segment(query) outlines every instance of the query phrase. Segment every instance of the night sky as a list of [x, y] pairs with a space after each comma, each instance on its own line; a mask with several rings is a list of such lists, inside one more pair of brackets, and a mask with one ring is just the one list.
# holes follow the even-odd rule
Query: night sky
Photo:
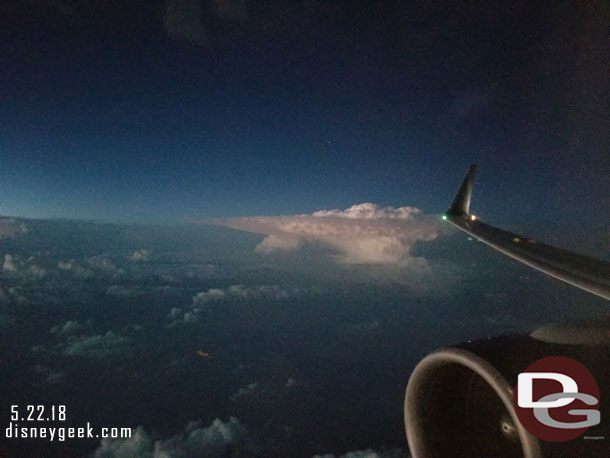
[[54, 426], [93, 425], [133, 428], [133, 438], [50, 441], [10, 439], [0, 441], [1, 457], [131, 458], [270, 457], [319, 458], [408, 458], [403, 412], [404, 390], [413, 368], [428, 352], [464, 341], [531, 332], [554, 321], [607, 316], [607, 302], [536, 272], [453, 229], [440, 219], [470, 163], [479, 165], [471, 210], [484, 221], [552, 244], [605, 259], [610, 257], [609, 12], [608, 2], [454, 1], [406, 1], [90, 0], [0, 0], [0, 434], [9, 422], [12, 405], [66, 405], [69, 419]]
[[577, 5], [564, 2], [370, 2], [194, 0], [149, 2], [43, 0], [26, 2], [6, 1], [0, 7], [0, 157], [1, 209], [4, 214], [31, 217], [70, 217], [119, 221], [169, 222], [195, 218], [309, 213], [318, 209], [345, 208], [362, 201], [395, 206], [414, 205], [429, 213], [442, 213], [469, 163], [478, 163], [480, 174], [475, 206], [491, 219], [604, 230], [608, 226], [609, 158], [607, 8], [603, 1]]

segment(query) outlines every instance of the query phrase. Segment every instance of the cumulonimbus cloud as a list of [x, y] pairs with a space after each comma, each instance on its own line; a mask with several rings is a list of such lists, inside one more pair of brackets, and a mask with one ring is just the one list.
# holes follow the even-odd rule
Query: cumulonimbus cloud
[[425, 261], [410, 254], [412, 245], [419, 240], [434, 240], [438, 235], [438, 227], [434, 218], [423, 214], [420, 210], [414, 207], [383, 207], [370, 203], [363, 203], [344, 210], [320, 210], [312, 214], [274, 217], [256, 217], [217, 219], [213, 222], [232, 228], [266, 235], [266, 237], [256, 248], [257, 252], [268, 253], [280, 250], [294, 250], [306, 243], [320, 244], [336, 253], [335, 260], [348, 264], [399, 264], [420, 263]]

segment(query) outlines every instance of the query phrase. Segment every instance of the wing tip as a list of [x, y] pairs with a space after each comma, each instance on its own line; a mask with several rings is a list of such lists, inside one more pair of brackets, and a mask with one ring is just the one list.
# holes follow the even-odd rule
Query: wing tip
[[476, 165], [472, 164], [468, 169], [459, 187], [449, 208], [446, 213], [447, 216], [458, 216], [469, 215], [469, 210], [475, 174], [476, 174]]

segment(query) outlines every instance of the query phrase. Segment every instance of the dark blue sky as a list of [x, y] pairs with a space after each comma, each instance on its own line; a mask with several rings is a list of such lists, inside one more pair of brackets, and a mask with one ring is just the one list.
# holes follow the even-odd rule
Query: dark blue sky
[[36, 217], [69, 217], [140, 221], [178, 221], [187, 218], [307, 213], [322, 208], [342, 208], [365, 201], [394, 206], [415, 205], [430, 213], [443, 212], [468, 164], [478, 162], [481, 173], [475, 206], [491, 219], [526, 221], [539, 225], [564, 224], [608, 232], [609, 175], [607, 6], [602, 2], [583, 5], [492, 1], [464, 7], [463, 2], [243, 1], [238, 0], [145, 2], [55, 0], [38, 2], [3, 2], [0, 8], [0, 208], [3, 214]]

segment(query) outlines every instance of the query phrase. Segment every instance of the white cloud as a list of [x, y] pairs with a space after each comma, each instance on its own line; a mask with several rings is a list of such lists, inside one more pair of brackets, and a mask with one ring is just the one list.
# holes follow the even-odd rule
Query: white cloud
[[132, 253], [129, 257], [130, 260], [137, 262], [146, 262], [150, 260], [151, 256], [151, 250], [147, 249], [141, 249]]
[[151, 293], [153, 291], [140, 287], [136, 286], [114, 285], [110, 285], [106, 290], [105, 294], [121, 298], [132, 298], [145, 296], [147, 293]]
[[47, 276], [47, 271], [43, 268], [37, 265], [33, 264], [29, 266], [29, 272], [32, 276], [36, 278], [41, 279]]
[[89, 336], [82, 336], [72, 339], [65, 347], [63, 351], [64, 355], [77, 356], [81, 356], [93, 358], [100, 358], [130, 352], [133, 348], [133, 339], [114, 332], [110, 330], [105, 334]]
[[[259, 252], [268, 254], [278, 250], [291, 251], [298, 249], [302, 243], [302, 238], [297, 236], [292, 236], [287, 233], [281, 235], [267, 234], [266, 238], [256, 247], [256, 251]], [[241, 228], [236, 226], [229, 226], [235, 228]]]
[[10, 301], [17, 304], [26, 304], [30, 301], [28, 299], [24, 294], [24, 290], [20, 287], [8, 287], [7, 293], [4, 297], [4, 299], [9, 298]]
[[69, 272], [73, 274], [77, 277], [84, 278], [88, 278], [93, 276], [93, 271], [80, 265], [75, 259], [71, 259], [67, 261], [62, 260], [58, 261], [58, 265], [57, 266], [60, 271]]
[[48, 367], [38, 364], [34, 366], [33, 371], [36, 376], [37, 382], [34, 383], [33, 386], [40, 386], [43, 384], [55, 385], [60, 384], [65, 382], [67, 377], [65, 372], [53, 370]]
[[192, 323], [200, 321], [212, 310], [213, 305], [224, 301], [237, 300], [263, 299], [266, 300], [284, 300], [299, 293], [298, 289], [287, 290], [275, 285], [265, 285], [249, 287], [242, 285], [233, 285], [224, 289], [212, 288], [205, 292], [200, 292], [193, 296], [191, 307], [177, 308], [172, 308], [168, 316], [172, 321], [170, 326], [174, 326], [182, 323]]
[[216, 223], [233, 228], [263, 234], [267, 236], [257, 247], [257, 251], [267, 253], [279, 250], [293, 250], [306, 243], [320, 244], [336, 253], [335, 260], [348, 264], [388, 264], [401, 265], [414, 264], [425, 265], [425, 260], [413, 257], [410, 252], [413, 244], [419, 240], [433, 240], [438, 236], [439, 232], [435, 219], [422, 214], [419, 209], [412, 207], [382, 207], [368, 202], [342, 210], [321, 210], [309, 215], [302, 215], [279, 217], [258, 217], [218, 219]]
[[189, 422], [183, 432], [165, 440], [155, 440], [141, 427], [137, 427], [130, 439], [103, 439], [100, 446], [94, 453], [94, 458], [199, 458], [203, 456], [210, 458], [215, 458], [225, 456], [233, 456], [249, 449], [248, 432], [236, 417], [232, 417], [226, 422], [216, 418], [209, 426], [204, 427], [198, 422]]
[[197, 306], [205, 304], [212, 302], [216, 302], [221, 300], [226, 297], [226, 293], [220, 289], [213, 288], [205, 292], [200, 292], [196, 294], [193, 298], [193, 306]]
[[66, 372], [55, 371], [54, 372], [50, 372], [43, 380], [43, 384], [44, 383], [51, 385], [55, 385], [63, 383], [66, 381]]
[[284, 387], [287, 388], [292, 388], [300, 385], [300, 382], [293, 378], [288, 378], [288, 379]]
[[154, 448], [155, 443], [141, 426], [132, 431], [132, 436], [127, 439], [102, 439], [101, 445], [94, 453], [94, 458], [162, 458], [162, 455], [158, 454]]
[[134, 298], [148, 296], [157, 296], [175, 295], [179, 294], [183, 290], [180, 288], [167, 285], [152, 286], [136, 285], [131, 286], [125, 285], [110, 285], [105, 292], [106, 294], [120, 298]]
[[30, 257], [26, 259], [18, 256], [14, 256], [10, 254], [5, 254], [2, 270], [7, 273], [30, 279], [44, 279], [47, 275], [47, 271], [43, 268], [34, 263], [34, 258]]
[[28, 232], [27, 227], [23, 224], [11, 218], [0, 217], [0, 238], [12, 237], [19, 234], [23, 234]]
[[254, 382], [249, 384], [245, 387], [240, 388], [240, 389], [229, 397], [233, 401], [237, 401], [240, 399], [248, 397], [254, 394], [258, 390], [259, 386], [259, 382]]
[[64, 335], [74, 334], [82, 329], [82, 325], [77, 322], [79, 321], [73, 320], [69, 320], [63, 325], [56, 325], [51, 328], [51, 333], [55, 334]]
[[119, 270], [111, 259], [106, 255], [97, 255], [95, 256], [84, 258], [84, 262], [91, 268], [95, 270], [99, 273], [105, 273], [111, 275], [115, 275]]
[[322, 217], [340, 217], [352, 219], [387, 219], [410, 220], [422, 212], [417, 208], [408, 206], [396, 208], [390, 207], [381, 207], [372, 203], [364, 203], [355, 205], [345, 210], [322, 210], [314, 212], [311, 216]]
[[[358, 451], [352, 451], [338, 457], [339, 458], [401, 458], [405, 456], [404, 452], [400, 449], [393, 449], [382, 452], [378, 452], [374, 450], [369, 448], [369, 449]], [[317, 455], [312, 458], [336, 458], [334, 454], [327, 454], [323, 455]]]
[[3, 271], [8, 272], [14, 272], [18, 269], [16, 265], [15, 260], [11, 254], [6, 254], [4, 258], [3, 267]]
[[243, 285], [233, 285], [224, 290], [215, 288], [210, 289], [206, 292], [201, 292], [193, 297], [193, 306], [195, 307], [224, 300], [254, 298], [263, 298], [280, 300], [288, 298], [292, 293], [275, 285], [264, 285], [252, 287], [247, 287]]

